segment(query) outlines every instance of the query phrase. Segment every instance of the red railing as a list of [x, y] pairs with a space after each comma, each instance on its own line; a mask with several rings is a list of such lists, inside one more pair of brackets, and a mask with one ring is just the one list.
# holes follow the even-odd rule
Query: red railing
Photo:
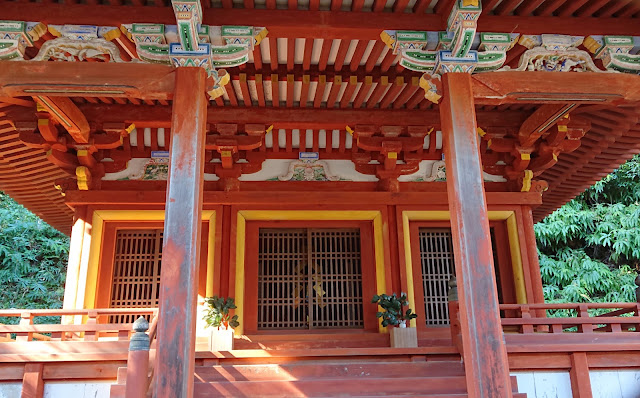
[[[547, 303], [543, 304], [501, 304], [499, 309], [511, 315], [502, 319], [502, 323], [505, 333], [519, 333], [523, 334], [538, 333], [581, 333], [604, 332], [640, 332], [640, 318], [639, 314], [640, 308], [640, 303], [570, 303], [556, 304]], [[576, 316], [570, 317], [553, 317], [541, 316], [548, 310], [564, 310], [575, 311]], [[603, 310], [607, 312], [597, 315], [593, 314]]]
[[[78, 310], [56, 309], [10, 310], [0, 310], [0, 317], [20, 318], [19, 323], [14, 325], [0, 324], [0, 342], [60, 341], [97, 341], [101, 339], [120, 340], [128, 340], [132, 330], [132, 323], [122, 323], [114, 322], [113, 318], [120, 316], [128, 316], [132, 318], [140, 316], [150, 316], [155, 333], [155, 320], [157, 316], [157, 308], [111, 308], [109, 309], [82, 309]], [[35, 324], [34, 319], [40, 317], [50, 317], [52, 316], [62, 316], [63, 320], [70, 322]]]
[[[640, 341], [638, 333], [640, 333], [640, 303], [571, 303], [567, 304], [500, 304], [500, 309], [505, 315], [501, 320], [508, 352], [602, 351], [640, 351]], [[555, 317], [547, 316], [547, 310], [567, 310], [575, 316]]]

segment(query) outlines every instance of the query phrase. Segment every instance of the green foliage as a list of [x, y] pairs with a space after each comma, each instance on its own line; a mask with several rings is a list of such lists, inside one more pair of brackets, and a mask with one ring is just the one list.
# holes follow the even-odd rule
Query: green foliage
[[538, 245], [545, 300], [549, 302], [635, 302], [635, 279], [640, 266], [640, 156], [637, 156], [535, 226]]
[[203, 319], [206, 323], [208, 327], [215, 327], [219, 330], [222, 325], [226, 329], [230, 327], [234, 328], [239, 326], [238, 315], [234, 315], [231, 318], [230, 310], [237, 308], [233, 298], [226, 298], [215, 296], [204, 299], [207, 305]]
[[379, 305], [384, 310], [376, 313], [377, 318], [382, 318], [382, 326], [386, 327], [387, 325], [397, 326], [406, 321], [417, 318], [417, 315], [410, 309], [403, 311], [403, 306], [408, 306], [409, 304], [406, 293], [401, 293], [401, 297], [397, 297], [396, 293], [394, 293], [390, 296], [385, 294], [378, 295], [374, 295], [371, 302]]
[[[15, 202], [8, 196], [0, 192], [0, 287], [0, 308], [61, 308], [63, 295], [69, 246], [70, 239]], [[36, 323], [55, 322], [51, 317], [36, 318]], [[0, 322], [5, 323], [6, 319], [1, 319]]]

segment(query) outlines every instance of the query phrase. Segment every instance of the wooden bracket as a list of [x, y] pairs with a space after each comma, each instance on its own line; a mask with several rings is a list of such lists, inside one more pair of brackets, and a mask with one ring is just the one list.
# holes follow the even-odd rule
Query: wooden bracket
[[89, 142], [89, 135], [90, 129], [89, 124], [85, 116], [69, 97], [58, 97], [34, 96], [34, 101], [50, 114], [52, 118], [70, 134], [74, 141], [80, 144], [85, 144]]

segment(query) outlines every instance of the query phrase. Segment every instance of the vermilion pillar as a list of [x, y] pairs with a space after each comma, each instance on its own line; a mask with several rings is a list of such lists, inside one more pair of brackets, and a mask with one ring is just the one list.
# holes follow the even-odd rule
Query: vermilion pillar
[[471, 78], [469, 73], [448, 73], [443, 76], [443, 100], [440, 106], [440, 112], [446, 165], [447, 185], [458, 288], [460, 312], [460, 321], [466, 377], [469, 397], [474, 398], [512, 397], [506, 350], [500, 321], [488, 216], [482, 174]]
[[[530, 206], [523, 206], [522, 210], [523, 226], [525, 234], [527, 247], [527, 251], [529, 262], [529, 270], [533, 291], [534, 303], [544, 303], [544, 297], [542, 280], [537, 249], [532, 210]], [[546, 316], [546, 311], [542, 310], [537, 315], [542, 317]]]
[[195, 349], [195, 334], [198, 280], [197, 264], [200, 258], [200, 243], [203, 190], [206, 113], [205, 83], [206, 75], [203, 68], [180, 67], [176, 69], [175, 91], [173, 100], [170, 155], [170, 167], [166, 199], [160, 298], [156, 361], [157, 366], [156, 381], [156, 396], [164, 398], [189, 398], [193, 396]]

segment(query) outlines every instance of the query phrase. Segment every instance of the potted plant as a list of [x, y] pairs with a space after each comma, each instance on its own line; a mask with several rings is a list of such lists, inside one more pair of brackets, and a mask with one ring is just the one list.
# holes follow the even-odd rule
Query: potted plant
[[230, 316], [230, 310], [237, 308], [233, 298], [227, 298], [214, 296], [205, 299], [205, 311], [203, 319], [206, 323], [206, 327], [211, 327], [209, 345], [211, 351], [228, 351], [233, 349], [233, 328], [239, 326], [238, 317], [237, 315]]
[[395, 292], [391, 295], [382, 294], [380, 295], [374, 295], [371, 302], [376, 304], [383, 309], [376, 313], [377, 318], [381, 318], [383, 327], [391, 326], [390, 335], [391, 346], [395, 348], [406, 348], [417, 347], [417, 333], [415, 327], [408, 327], [407, 322], [418, 317], [409, 307], [404, 312], [403, 307], [408, 307], [409, 304], [407, 295], [402, 292], [399, 298]]

